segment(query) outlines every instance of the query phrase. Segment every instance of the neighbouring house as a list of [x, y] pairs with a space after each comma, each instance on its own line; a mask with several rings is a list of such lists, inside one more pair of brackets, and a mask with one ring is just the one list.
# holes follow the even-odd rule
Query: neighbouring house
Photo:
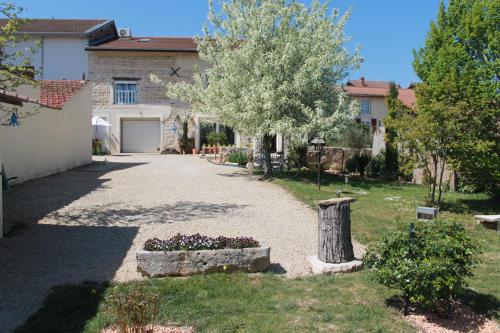
[[[17, 108], [17, 117], [18, 126], [7, 116], [2, 118], [2, 123], [0, 127], [0, 165], [3, 165], [7, 177], [17, 177], [11, 183], [18, 183], [64, 171], [82, 165], [92, 163], [91, 140], [92, 131], [91, 124], [91, 85], [84, 81], [64, 80], [42, 80], [37, 87], [25, 86], [19, 87], [16, 93], [0, 90], [0, 102]], [[0, 228], [0, 238], [3, 233]]]
[[[357, 80], [349, 80], [344, 87], [345, 90], [350, 97], [358, 101], [361, 109], [360, 113], [354, 120], [369, 126], [374, 137], [372, 149], [374, 155], [378, 154], [381, 150], [385, 149], [384, 134], [385, 134], [384, 119], [388, 113], [388, 107], [385, 101], [389, 94], [390, 82], [386, 81], [369, 81], [362, 77]], [[402, 88], [398, 84], [398, 97], [403, 104], [409, 108], [414, 109], [416, 105], [416, 99], [414, 89], [410, 88], [406, 89]]]
[[153, 153], [178, 151], [179, 139], [182, 129], [182, 121], [186, 116], [190, 117], [188, 131], [194, 148], [199, 149], [207, 142], [207, 134], [213, 131], [226, 133], [230, 144], [242, 145], [242, 137], [231, 129], [213, 119], [197, 114], [191, 114], [189, 105], [167, 98], [164, 83], [169, 82], [191, 81], [196, 68], [203, 70], [207, 65], [199, 57], [194, 39], [190, 37], [139, 37], [125, 36], [108, 42], [86, 48], [89, 54], [89, 77], [93, 84], [92, 104], [93, 114], [111, 124], [106, 147], [111, 153]]
[[[27, 41], [21, 41], [15, 49], [25, 53], [18, 59], [26, 60], [27, 53], [26, 48], [36, 48], [32, 60], [31, 66], [36, 72], [35, 79], [42, 80], [85, 80], [88, 74], [88, 56], [84, 48], [89, 45], [95, 45], [117, 37], [118, 33], [113, 20], [93, 19], [31, 19], [21, 26], [18, 33], [27, 37]], [[7, 24], [7, 19], [0, 19], [0, 26]]]

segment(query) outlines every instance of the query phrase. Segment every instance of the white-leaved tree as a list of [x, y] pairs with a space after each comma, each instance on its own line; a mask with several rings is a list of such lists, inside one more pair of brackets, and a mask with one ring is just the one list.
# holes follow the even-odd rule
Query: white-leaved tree
[[[19, 87], [24, 85], [37, 86], [38, 82], [33, 79], [37, 73], [33, 66], [32, 68], [33, 57], [40, 45], [38, 42], [32, 43], [27, 43], [29, 39], [28, 35], [20, 32], [23, 25], [30, 21], [19, 17], [24, 9], [12, 3], [6, 3], [0, 2], [0, 19], [3, 19], [0, 23], [0, 89], [10, 92], [16, 92]], [[0, 124], [3, 118], [10, 116], [13, 112], [17, 114], [18, 108], [12, 105], [5, 103], [0, 103]]]
[[329, 11], [329, 3], [313, 0], [311, 5], [307, 6], [295, 0], [221, 0], [214, 6], [213, 0], [209, 0], [209, 20], [202, 37], [196, 38], [200, 58], [209, 65], [206, 71], [196, 71], [193, 81], [166, 85], [169, 97], [191, 103], [193, 111], [216, 117], [219, 121], [245, 135], [259, 138], [262, 142], [264, 177], [271, 176], [270, 150], [273, 135], [280, 134], [292, 141], [305, 141], [315, 135], [320, 135], [326, 138], [338, 136], [358, 110], [357, 105], [350, 100], [338, 85], [346, 76], [349, 70], [358, 68], [362, 60], [357, 49], [351, 54], [344, 45], [348, 39], [344, 33], [344, 27], [349, 17], [350, 12], [339, 17], [337, 10]]

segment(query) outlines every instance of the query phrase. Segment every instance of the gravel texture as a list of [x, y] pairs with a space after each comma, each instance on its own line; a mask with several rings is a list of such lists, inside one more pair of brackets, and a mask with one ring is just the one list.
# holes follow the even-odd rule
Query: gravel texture
[[[107, 280], [124, 281], [142, 278], [136, 270], [135, 253], [149, 237], [168, 238], [179, 232], [187, 234], [199, 233], [211, 236], [251, 236], [260, 242], [262, 246], [271, 246], [271, 271], [290, 277], [302, 276], [311, 273], [305, 257], [317, 253], [317, 213], [274, 184], [255, 180], [244, 169], [211, 164], [197, 156], [151, 155], [114, 155], [107, 158], [110, 165], [85, 167], [18, 185], [4, 197], [4, 209], [6, 224], [17, 224], [10, 232], [10, 236], [0, 241], [0, 332], [8, 332], [20, 324], [39, 307], [49, 289], [53, 286], [90, 280], [97, 281]], [[359, 255], [361, 247], [354, 241], [355, 251]]]
[[452, 317], [451, 319], [445, 319], [430, 311], [418, 311], [407, 316], [407, 320], [420, 332], [425, 333], [500, 333], [500, 324], [484, 315], [477, 314], [468, 307], [455, 301]]

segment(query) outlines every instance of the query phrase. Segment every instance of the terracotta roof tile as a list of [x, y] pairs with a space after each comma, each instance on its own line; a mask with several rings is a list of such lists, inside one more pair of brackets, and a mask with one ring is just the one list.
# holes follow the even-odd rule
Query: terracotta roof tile
[[398, 97], [401, 102], [407, 107], [411, 109], [415, 109], [416, 107], [416, 97], [414, 89], [398, 89]]
[[[21, 26], [19, 30], [20, 32], [29, 33], [80, 33], [82, 34], [93, 27], [108, 21], [103, 19], [36, 19], [30, 19], [27, 23]], [[0, 27], [6, 24], [7, 19], [0, 19]]]
[[85, 81], [69, 80], [44, 80], [41, 84], [40, 98], [40, 102], [52, 108], [61, 109], [63, 108], [64, 104], [68, 101], [85, 85]]
[[129, 38], [119, 38], [106, 43], [101, 44], [97, 46], [90, 46], [85, 49], [89, 50], [95, 50], [132, 51], [165, 51], [188, 52], [197, 52], [197, 47], [194, 38], [190, 37], [133, 37]]
[[[349, 80], [344, 88], [348, 95], [352, 96], [365, 97], [379, 97], [384, 98], [388, 96], [390, 87], [390, 82], [384, 81], [370, 81], [362, 79], [356, 80]], [[405, 106], [409, 108], [414, 109], [416, 105], [416, 98], [415, 94], [414, 89], [403, 89], [398, 84], [398, 98]]]

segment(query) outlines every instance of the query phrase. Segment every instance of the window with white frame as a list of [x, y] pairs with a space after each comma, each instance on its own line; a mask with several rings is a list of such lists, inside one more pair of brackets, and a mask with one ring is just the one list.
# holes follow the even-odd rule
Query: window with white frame
[[114, 104], [138, 104], [138, 86], [137, 81], [114, 81]]
[[362, 114], [370, 114], [371, 112], [370, 104], [370, 100], [368, 99], [364, 99], [360, 101], [361, 113]]

